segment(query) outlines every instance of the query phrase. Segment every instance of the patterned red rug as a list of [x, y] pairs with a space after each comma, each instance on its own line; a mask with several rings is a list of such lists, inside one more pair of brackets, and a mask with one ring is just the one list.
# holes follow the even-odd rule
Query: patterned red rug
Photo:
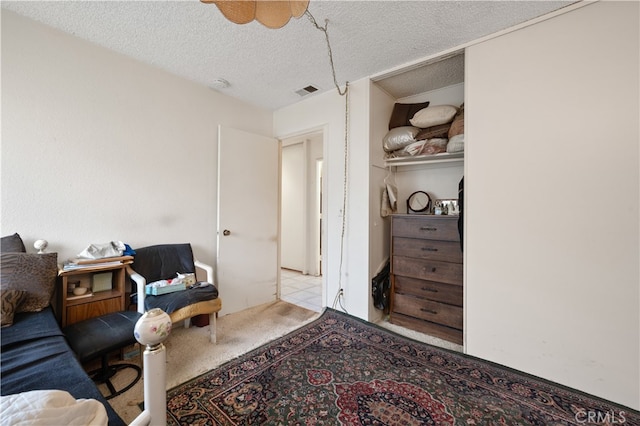
[[169, 391], [167, 405], [169, 425], [402, 425], [561, 425], [612, 424], [640, 425], [640, 413], [567, 388], [477, 359], [413, 341], [371, 324], [328, 308], [317, 320], [281, 338]]

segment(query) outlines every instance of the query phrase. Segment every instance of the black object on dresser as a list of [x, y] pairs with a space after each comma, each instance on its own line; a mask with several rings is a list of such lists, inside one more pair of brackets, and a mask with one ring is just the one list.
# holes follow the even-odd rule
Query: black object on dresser
[[405, 327], [462, 345], [463, 335], [463, 264], [457, 216], [413, 215], [393, 215], [391, 230], [391, 257], [392, 289], [390, 322]]

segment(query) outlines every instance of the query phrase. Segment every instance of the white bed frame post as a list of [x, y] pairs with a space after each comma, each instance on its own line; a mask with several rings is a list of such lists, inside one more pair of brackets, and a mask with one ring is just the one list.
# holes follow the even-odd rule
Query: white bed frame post
[[131, 426], [140, 426], [144, 425], [159, 426], [166, 426], [166, 347], [161, 343], [155, 347], [147, 346], [143, 355], [144, 375], [143, 379], [144, 383], [144, 410], [131, 424]]
[[[129, 426], [166, 426], [166, 348], [162, 342], [146, 343], [146, 348], [143, 354], [143, 368], [144, 372], [143, 376], [144, 386], [144, 409]], [[167, 314], [162, 312], [168, 322], [170, 332], [171, 321]], [[136, 325], [136, 331], [138, 326], [144, 318], [144, 314]], [[141, 340], [141, 336], [136, 336], [136, 339]], [[162, 340], [164, 341], [168, 335], [168, 333]]]

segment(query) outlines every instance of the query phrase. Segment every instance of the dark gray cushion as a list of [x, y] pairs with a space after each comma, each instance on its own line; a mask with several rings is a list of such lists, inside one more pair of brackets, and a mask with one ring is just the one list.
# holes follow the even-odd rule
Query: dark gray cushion
[[62, 329], [72, 349], [76, 354], [81, 363], [91, 360], [113, 351], [137, 342], [134, 336], [134, 327], [141, 314], [134, 311], [123, 311], [109, 314], [98, 317], [85, 320], [68, 326]]
[[184, 307], [192, 305], [199, 302], [215, 299], [218, 297], [218, 289], [213, 285], [207, 285], [203, 287], [189, 288], [183, 291], [179, 291], [158, 296], [148, 295], [145, 296], [145, 310], [149, 310], [155, 308], [159, 308], [169, 314], [178, 310]]
[[51, 300], [55, 287], [58, 269], [57, 262], [57, 253], [46, 253], [40, 254], [30, 253], [10, 252], [0, 254], [0, 289], [4, 290], [11, 289], [24, 290], [26, 293], [16, 312], [37, 312], [48, 306]]
[[24, 245], [23, 241], [18, 233], [14, 233], [13, 235], [6, 236], [1, 238], [0, 241], [1, 245], [0, 250], [2, 252], [26, 252], [26, 249]]
[[146, 279], [147, 283], [168, 279], [172, 279], [177, 277], [177, 273], [195, 273], [194, 259], [190, 243], [184, 243], [182, 244], [168, 244], [151, 246], [135, 249], [135, 253], [134, 262], [132, 268]]
[[19, 306], [26, 294], [25, 290], [11, 289], [0, 289], [0, 298], [1, 304], [0, 308], [1, 314], [0, 322], [3, 327], [12, 325], [14, 316], [17, 311]]

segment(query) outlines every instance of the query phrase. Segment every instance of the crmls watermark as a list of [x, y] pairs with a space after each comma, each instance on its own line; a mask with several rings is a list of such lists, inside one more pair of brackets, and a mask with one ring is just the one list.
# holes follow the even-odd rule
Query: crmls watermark
[[580, 424], [605, 424], [609, 425], [618, 424], [623, 424], [626, 422], [625, 411], [618, 411], [610, 410], [605, 412], [601, 411], [587, 411], [581, 410], [576, 413], [575, 418], [576, 422]]

